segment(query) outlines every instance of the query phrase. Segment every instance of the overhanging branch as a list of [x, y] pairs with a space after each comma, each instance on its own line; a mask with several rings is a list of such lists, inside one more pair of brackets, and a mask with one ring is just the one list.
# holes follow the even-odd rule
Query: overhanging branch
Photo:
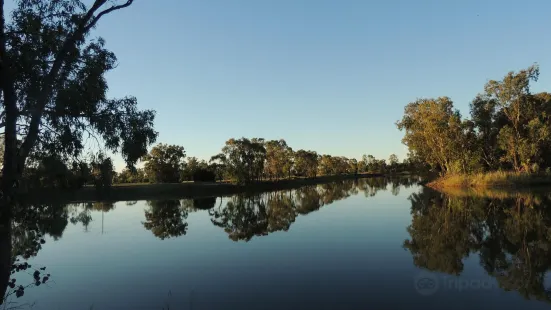
[[28, 134], [23, 143], [19, 152], [21, 164], [23, 163], [34, 145], [38, 135], [42, 117], [48, 100], [52, 93], [55, 81], [66, 59], [68, 53], [72, 46], [84, 38], [85, 34], [98, 22], [101, 17], [111, 12], [130, 6], [134, 0], [128, 0], [125, 4], [112, 6], [112, 7], [101, 12], [95, 18], [94, 15], [108, 0], [95, 0], [92, 6], [78, 24], [76, 28], [65, 40], [60, 50], [56, 55], [55, 59], [49, 72], [46, 76], [44, 82], [44, 86], [41, 91], [37, 101], [37, 109], [33, 111]]
[[[115, 5], [107, 9], [100, 12], [97, 16], [93, 18], [89, 24], [85, 27], [85, 33], [95, 26], [96, 24], [102, 16], [106, 15], [114, 11], [130, 6], [133, 2], [133, 0], [128, 0], [123, 4], [119, 5]], [[103, 2], [100, 6], [103, 5], [104, 1]]]

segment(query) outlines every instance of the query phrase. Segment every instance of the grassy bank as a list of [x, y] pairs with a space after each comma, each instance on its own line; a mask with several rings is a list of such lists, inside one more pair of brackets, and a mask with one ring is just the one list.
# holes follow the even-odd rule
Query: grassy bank
[[74, 191], [65, 191], [48, 189], [38, 190], [25, 194], [26, 198], [32, 201], [47, 201], [66, 202], [89, 201], [99, 200], [114, 201], [128, 201], [158, 199], [178, 199], [202, 197], [217, 196], [227, 196], [242, 193], [253, 193], [291, 189], [307, 185], [323, 184], [341, 180], [383, 176], [380, 174], [359, 174], [357, 175], [340, 175], [324, 176], [313, 178], [301, 178], [272, 181], [261, 181], [245, 185], [240, 185], [216, 182], [195, 183], [191, 182], [183, 183], [155, 184], [118, 184], [103, 192], [98, 192], [94, 187], [87, 187]]
[[499, 171], [494, 172], [471, 174], [448, 175], [437, 179], [431, 182], [427, 183], [427, 186], [435, 189], [456, 188], [518, 188], [539, 187], [547, 185], [551, 185], [551, 175], [547, 174], [537, 174], [514, 172], [507, 172]]
[[529, 187], [510, 188], [512, 187], [492, 188], [468, 187], [449, 187], [439, 188], [438, 191], [445, 194], [450, 197], [457, 198], [473, 197], [476, 198], [504, 199], [517, 198], [521, 198], [527, 200], [535, 197], [539, 197], [549, 195], [549, 190], [543, 186], [533, 188]]

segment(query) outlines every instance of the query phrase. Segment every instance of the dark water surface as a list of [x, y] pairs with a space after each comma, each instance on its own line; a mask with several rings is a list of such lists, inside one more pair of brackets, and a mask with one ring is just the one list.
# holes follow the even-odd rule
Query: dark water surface
[[[4, 304], [10, 307], [34, 304], [32, 309], [378, 309], [543, 309], [549, 307], [551, 283], [547, 272], [551, 265], [551, 199], [550, 193], [478, 197], [471, 195], [447, 196], [416, 185], [414, 179], [390, 180], [380, 178], [346, 181], [254, 196], [217, 197], [192, 200], [165, 200], [109, 203], [91, 203], [62, 206], [36, 206], [36, 215], [14, 221], [13, 254], [32, 255], [27, 261], [21, 255], [18, 263], [28, 262], [32, 267], [12, 274], [18, 285], [29, 285], [19, 299], [13, 293]], [[47, 281], [36, 287], [33, 278], [34, 269], [39, 269], [41, 281], [49, 273]], [[33, 242], [40, 233], [45, 234], [42, 246]]]

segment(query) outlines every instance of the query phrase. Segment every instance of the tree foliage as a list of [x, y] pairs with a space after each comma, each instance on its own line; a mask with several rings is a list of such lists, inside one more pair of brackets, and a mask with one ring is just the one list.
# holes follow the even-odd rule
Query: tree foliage
[[184, 159], [186, 156], [185, 150], [182, 146], [163, 144], [161, 143], [152, 148], [148, 155], [143, 157], [145, 174], [146, 173], [148, 178], [151, 182], [162, 183], [174, 183], [180, 181], [180, 173], [185, 164]]
[[260, 179], [264, 170], [264, 167], [266, 156], [265, 140], [261, 138], [254, 138], [250, 139], [244, 138], [239, 139], [231, 139], [226, 142], [221, 153], [212, 157], [211, 161], [219, 160], [226, 170], [229, 177], [241, 184], [249, 183]]
[[408, 146], [410, 152], [417, 158], [443, 173], [468, 173], [486, 170], [512, 169], [518, 171], [537, 172], [545, 168], [551, 167], [550, 149], [551, 145], [551, 95], [547, 93], [531, 94], [530, 89], [530, 81], [536, 81], [539, 75], [539, 69], [537, 64], [518, 72], [510, 72], [500, 81], [491, 80], [484, 86], [484, 93], [478, 94], [470, 104], [470, 119], [462, 119], [458, 110], [454, 109], [452, 101], [447, 96], [434, 99], [421, 99], [407, 105], [402, 120], [397, 123], [398, 128], [404, 131], [403, 143]]
[[318, 173], [318, 167], [319, 161], [318, 154], [314, 151], [307, 151], [301, 149], [294, 153], [294, 170], [296, 175], [306, 177], [316, 177]]
[[153, 129], [154, 111], [138, 109], [136, 98], [130, 96], [116, 99], [107, 98], [107, 85], [105, 74], [116, 67], [116, 56], [106, 49], [104, 39], [92, 37], [92, 31], [100, 19], [132, 4], [132, 0], [119, 3], [115, 1], [96, 0], [88, 7], [78, 0], [19, 0], [9, 20], [5, 16], [3, 1], [0, 14], [6, 22], [0, 25], [0, 70], [2, 94], [0, 117], [0, 124], [4, 129], [4, 141], [5, 151], [3, 171], [4, 189], [9, 190], [12, 182], [22, 176], [28, 157], [39, 158], [55, 155], [63, 159], [78, 157], [83, 153], [86, 137], [95, 137], [102, 140], [106, 148], [121, 154], [128, 166], [133, 166], [147, 151], [147, 146], [156, 140], [157, 134]]
[[265, 143], [266, 154], [265, 173], [269, 179], [280, 179], [286, 176], [289, 177], [291, 176], [291, 171], [293, 163], [293, 150], [287, 144], [285, 140], [282, 139], [278, 140], [270, 140]]

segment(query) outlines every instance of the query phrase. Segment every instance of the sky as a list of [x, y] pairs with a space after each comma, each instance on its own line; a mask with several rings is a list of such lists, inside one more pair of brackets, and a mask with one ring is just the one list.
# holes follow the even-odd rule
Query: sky
[[[419, 98], [449, 96], [464, 115], [468, 117], [468, 104], [490, 79], [501, 79], [508, 71], [524, 69], [537, 61], [541, 71], [539, 82], [534, 84], [533, 91], [548, 89], [551, 78], [550, 1], [468, 0], [456, 1], [276, 0], [136, 0], [131, 7], [115, 12], [101, 20], [94, 34], [106, 39], [107, 47], [117, 55], [120, 65], [107, 75], [110, 97], [137, 96], [140, 108], [157, 110], [155, 126], [159, 134], [157, 142], [182, 145], [188, 154], [205, 160], [218, 153], [228, 138], [261, 137], [268, 140], [284, 138], [293, 149], [307, 149], [326, 154], [359, 158], [364, 154], [371, 154], [378, 158], [388, 158], [393, 152], [403, 159], [408, 152], [394, 123], [402, 117], [405, 105]], [[121, 156], [115, 156], [116, 167], [120, 170], [124, 165]]]

